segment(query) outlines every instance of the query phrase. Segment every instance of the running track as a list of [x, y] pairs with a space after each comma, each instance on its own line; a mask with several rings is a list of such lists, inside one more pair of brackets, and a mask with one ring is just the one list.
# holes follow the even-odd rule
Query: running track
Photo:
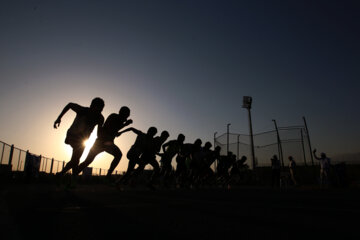
[[202, 239], [332, 239], [360, 239], [360, 225], [359, 221], [360, 211], [360, 190], [355, 188], [341, 189], [290, 189], [284, 190], [255, 187], [243, 187], [228, 189], [212, 188], [192, 190], [188, 189], [157, 190], [153, 191], [139, 188], [120, 191], [113, 187], [101, 184], [86, 184], [78, 185], [76, 189], [67, 190], [54, 184], [15, 184], [1, 185], [0, 200], [0, 223], [1, 239], [111, 239]]

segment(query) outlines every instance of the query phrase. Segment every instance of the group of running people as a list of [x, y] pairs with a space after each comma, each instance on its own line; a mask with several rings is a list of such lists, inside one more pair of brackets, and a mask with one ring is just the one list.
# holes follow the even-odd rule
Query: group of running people
[[[116, 186], [121, 186], [136, 182], [137, 177], [142, 173], [145, 167], [149, 164], [153, 167], [152, 174], [148, 181], [147, 186], [153, 188], [156, 181], [159, 181], [159, 177], [162, 176], [162, 185], [166, 187], [174, 183], [179, 187], [185, 187], [200, 186], [203, 184], [213, 184], [220, 183], [226, 186], [230, 181], [232, 175], [240, 175], [242, 169], [247, 168], [245, 155], [238, 161], [235, 155], [230, 152], [224, 156], [220, 154], [221, 148], [218, 146], [211, 150], [212, 144], [207, 141], [202, 147], [202, 139], [196, 139], [194, 143], [184, 143], [186, 137], [182, 134], [179, 134], [176, 139], [168, 141], [169, 135], [168, 131], [162, 131], [160, 136], [155, 136], [158, 131], [156, 127], [151, 127], [145, 132], [132, 127], [124, 128], [133, 123], [129, 118], [130, 114], [130, 109], [125, 106], [121, 107], [119, 113], [111, 113], [105, 121], [101, 113], [105, 105], [101, 98], [94, 98], [91, 103], [90, 107], [84, 107], [74, 103], [70, 103], [66, 105], [54, 123], [54, 129], [60, 125], [62, 116], [70, 109], [76, 113], [76, 117], [67, 132], [65, 143], [70, 145], [73, 149], [71, 159], [57, 175], [62, 176], [70, 170], [75, 177], [91, 164], [97, 155], [104, 151], [110, 154], [114, 157], [106, 176], [111, 181], [111, 175], [119, 163], [122, 157], [122, 153], [119, 148], [114, 142], [114, 139], [127, 132], [131, 131], [137, 135], [136, 140], [127, 153], [127, 157], [129, 161], [126, 173], [115, 181]], [[97, 134], [97, 138], [84, 161], [80, 164], [80, 159], [85, 148], [84, 141], [88, 139], [96, 125], [98, 127]], [[215, 174], [211, 167], [216, 160], [217, 162], [217, 173]], [[176, 155], [176, 169], [174, 172], [172, 161]], [[155, 156], [160, 156], [160, 164], [159, 164]]]

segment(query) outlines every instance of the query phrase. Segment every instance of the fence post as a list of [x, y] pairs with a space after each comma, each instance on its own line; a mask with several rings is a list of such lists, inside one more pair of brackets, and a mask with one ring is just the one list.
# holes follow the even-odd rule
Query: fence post
[[303, 133], [301, 128], [300, 130], [301, 136], [301, 140], [303, 153], [304, 161], [304, 165], [307, 166], [306, 161], [306, 156], [304, 142]]
[[44, 164], [42, 160], [42, 155], [38, 156], [40, 157], [40, 166], [39, 173], [41, 170], [41, 165], [44, 166]]
[[312, 149], [310, 139], [309, 133], [306, 120], [305, 121], [305, 117], [303, 117], [303, 119], [305, 126], [307, 136], [308, 142], [310, 153], [312, 164], [313, 167], [314, 165], [314, 163]]
[[99, 176], [101, 176], [101, 167], [99, 170]]
[[45, 161], [44, 171], [46, 174], [47, 164], [48, 158], [45, 157], [45, 159], [44, 157]]
[[227, 126], [227, 151], [226, 155], [228, 155], [229, 151], [229, 126], [232, 124], [228, 123]]
[[53, 167], [54, 159], [53, 157], [51, 160], [50, 174], [52, 174]]
[[[12, 144], [11, 147], [10, 152], [8, 165], [10, 166], [12, 165], [12, 161], [14, 149], [14, 144]], [[12, 171], [12, 167], [11, 166], [11, 171]]]
[[19, 167], [20, 163], [22, 150], [20, 150], [19, 153], [18, 162], [17, 167], [17, 171], [19, 171]]
[[65, 161], [63, 161], [62, 171], [64, 169], [65, 165]]
[[29, 161], [28, 157], [30, 153], [28, 149], [25, 154], [24, 165], [24, 170], [23, 170], [25, 174], [26, 177], [28, 173], [27, 167], [29, 166], [26, 164], [29, 164]]
[[[218, 159], [216, 159], [214, 163], [214, 172], [217, 173], [217, 163]], [[214, 149], [215, 151], [216, 143], [216, 136], [217, 132], [215, 132], [214, 135]]]
[[4, 155], [5, 143], [3, 143], [2, 154], [1, 155], [0, 164], [2, 164], [3, 156]]
[[283, 155], [281, 141], [278, 128], [277, 124], [275, 119], [271, 120], [274, 122], [275, 128], [277, 134], [278, 148], [278, 152], [280, 160], [281, 160], [282, 168], [284, 168], [284, 164]]

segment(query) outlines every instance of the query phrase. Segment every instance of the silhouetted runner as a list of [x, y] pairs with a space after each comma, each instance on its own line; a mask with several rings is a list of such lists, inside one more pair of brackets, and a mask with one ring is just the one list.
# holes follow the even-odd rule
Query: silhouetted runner
[[135, 177], [142, 173], [146, 165], [150, 164], [153, 168], [153, 173], [147, 185], [149, 188], [154, 189], [153, 185], [160, 172], [160, 168], [158, 163], [156, 159], [156, 155], [159, 154], [162, 144], [166, 141], [169, 136], [169, 134], [167, 131], [163, 131], [160, 136], [154, 138], [149, 141], [146, 142], [143, 154], [141, 155], [138, 168], [135, 170], [134, 175]]
[[176, 164], [177, 162], [175, 174], [176, 182], [176, 186], [177, 188], [184, 187], [186, 182], [187, 169], [186, 164], [186, 160], [189, 156], [190, 158], [191, 149], [193, 144], [189, 143], [184, 143], [181, 148], [179, 153], [177, 154], [176, 159]]
[[231, 179], [230, 173], [229, 171], [234, 162], [235, 160], [236, 162], [236, 155], [229, 151], [227, 154], [228, 155], [221, 155], [219, 158], [219, 162], [217, 168], [218, 179], [217, 179], [219, 184], [220, 184], [224, 187], [229, 187], [229, 183]]
[[[220, 156], [221, 148], [220, 146], [216, 146], [214, 150], [213, 150], [211, 155], [209, 159], [208, 157], [207, 167], [210, 168], [211, 166], [216, 160], [219, 160]], [[213, 171], [211, 169], [210, 169], [211, 171], [212, 173]]]
[[161, 161], [160, 159], [161, 165], [161, 173], [164, 177], [164, 186], [168, 186], [169, 177], [170, 177], [172, 171], [172, 167], [171, 163], [174, 156], [180, 152], [182, 146], [185, 139], [185, 137], [183, 134], [179, 134], [177, 138], [178, 139], [172, 140], [167, 142], [162, 145], [163, 153], [161, 156]]
[[130, 109], [124, 105], [120, 110], [118, 114], [114, 113], [110, 115], [106, 120], [102, 128], [99, 128], [97, 138], [94, 144], [90, 150], [88, 155], [84, 161], [79, 166], [75, 174], [78, 174], [84, 169], [92, 163], [96, 156], [100, 153], [104, 151], [114, 156], [114, 158], [111, 163], [110, 167], [106, 176], [109, 179], [112, 173], [120, 161], [122, 156], [122, 153], [119, 148], [115, 145], [114, 141], [115, 137], [120, 136], [118, 131], [127, 126], [133, 122], [131, 119], [127, 120], [130, 114]]
[[199, 152], [201, 151], [202, 140], [201, 139], [197, 139], [192, 143], [187, 143], [183, 144], [181, 150], [176, 159], [177, 163], [176, 175], [177, 179], [177, 186], [180, 187], [191, 187], [192, 183], [192, 168], [194, 155]]
[[148, 133], [143, 133], [143, 132], [137, 129], [131, 127], [119, 132], [119, 136], [124, 133], [130, 131], [131, 131], [138, 135], [134, 143], [129, 150], [127, 154], [127, 157], [129, 161], [127, 170], [125, 174], [120, 178], [116, 181], [118, 187], [122, 184], [127, 184], [131, 177], [135, 166], [136, 164], [140, 164], [140, 157], [143, 153], [145, 149], [147, 143], [152, 140], [154, 136], [157, 132], [157, 129], [154, 127], [150, 127], [147, 132]]
[[205, 161], [204, 163], [205, 163], [204, 169], [202, 171], [202, 181], [207, 184], [212, 185], [216, 182], [215, 174], [212, 168], [211, 167], [213, 163], [217, 160], [219, 160], [220, 156], [221, 147], [220, 146], [216, 146], [214, 150], [207, 150]]
[[87, 140], [95, 127], [97, 125], [99, 129], [103, 126], [104, 118], [101, 113], [104, 107], [104, 101], [100, 98], [94, 98], [91, 103], [90, 107], [84, 107], [79, 105], [75, 103], [70, 103], [66, 105], [54, 123], [54, 128], [60, 127], [61, 119], [66, 112], [71, 109], [77, 114], [70, 128], [68, 129], [65, 141], [65, 143], [70, 145], [74, 149], [70, 160], [61, 171], [57, 175], [61, 176], [71, 169], [76, 172], [81, 156], [83, 153], [85, 146], [84, 142]]
[[203, 182], [202, 182], [207, 166], [207, 162], [213, 152], [209, 149], [213, 146], [210, 142], [206, 142], [203, 147], [198, 148], [192, 155], [192, 159], [190, 167], [190, 178], [193, 186], [195, 187], [199, 187]]

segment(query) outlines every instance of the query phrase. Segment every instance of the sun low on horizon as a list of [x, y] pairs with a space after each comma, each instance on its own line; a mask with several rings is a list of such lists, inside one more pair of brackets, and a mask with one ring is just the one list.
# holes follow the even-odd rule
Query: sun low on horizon
[[[83, 144], [85, 148], [83, 152], [81, 159], [80, 157], [80, 162], [82, 162], [85, 160], [97, 138], [96, 129], [94, 129], [94, 130], [88, 139], [83, 141]], [[72, 147], [70, 145], [66, 144], [64, 144], [64, 149], [69, 160], [71, 158], [73, 151]]]
[[[123, 138], [122, 141], [115, 139], [116, 144], [121, 150], [123, 155], [119, 164], [115, 170], [120, 171], [125, 171], [126, 167], [127, 160], [126, 155], [128, 149], [132, 142], [132, 138]], [[112, 156], [104, 151], [103, 151], [96, 156], [93, 161], [88, 167], [95, 168], [108, 169], [110, 165], [113, 158], [113, 156]], [[80, 163], [84, 161], [88, 155], [95, 142], [97, 138], [97, 127], [95, 127], [89, 138], [83, 142], [84, 148], [85, 146], [84, 150], [80, 159]], [[71, 158], [73, 151], [72, 147], [68, 144], [64, 144], [63, 146], [66, 159], [65, 158], [65, 162], [68, 162]]]
[[97, 136], [94, 131], [90, 136], [89, 139], [85, 140], [83, 143], [85, 147], [83, 154], [80, 160], [80, 162], [83, 162], [89, 153], [90, 150], [94, 144], [97, 138]]

